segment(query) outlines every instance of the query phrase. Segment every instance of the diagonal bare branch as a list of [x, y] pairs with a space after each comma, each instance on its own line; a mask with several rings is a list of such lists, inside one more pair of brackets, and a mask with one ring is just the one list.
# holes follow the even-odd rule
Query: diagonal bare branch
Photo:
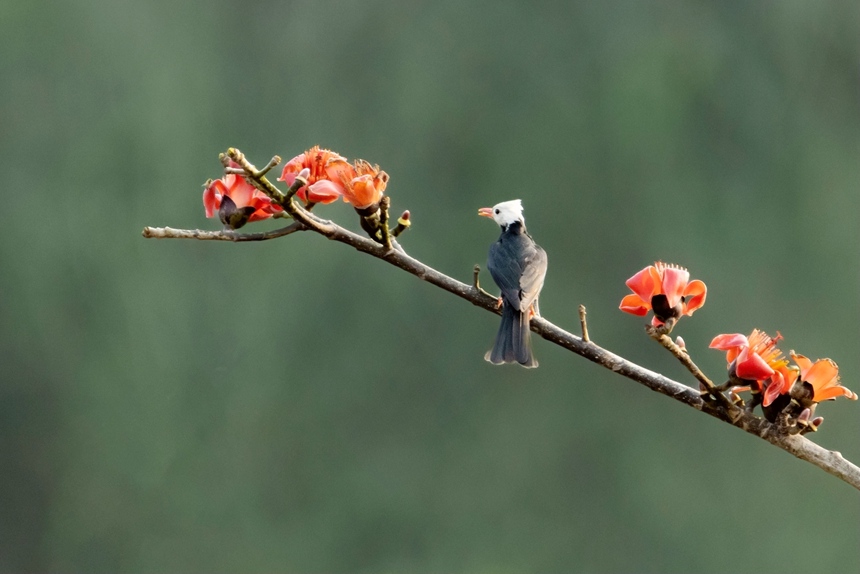
[[[541, 317], [535, 316], [531, 321], [531, 330], [541, 337], [627, 378], [700, 411], [719, 419], [767, 441], [800, 459], [811, 463], [860, 491], [860, 468], [844, 458], [839, 452], [828, 450], [798, 434], [790, 435], [780, 430], [778, 426], [749, 412], [722, 403], [704, 400], [700, 391], [633, 363], [589, 341], [564, 330]], [[500, 314], [496, 299], [480, 288], [475, 275], [471, 286], [442, 273], [407, 254], [395, 241], [390, 248], [346, 229], [329, 220], [322, 219], [294, 202], [291, 193], [284, 194], [272, 184], [237, 151], [231, 148], [246, 172], [259, 188], [281, 200], [284, 208], [295, 220], [291, 225], [271, 232], [245, 234], [228, 231], [179, 230], [169, 228], [145, 227], [142, 236], [149, 238], [174, 238], [235, 241], [256, 241], [284, 236], [297, 231], [313, 231], [391, 264], [492, 313]], [[713, 384], [691, 361], [687, 362], [680, 358], [699, 382]], [[671, 345], [662, 344], [671, 351], [675, 345], [667, 338]]]

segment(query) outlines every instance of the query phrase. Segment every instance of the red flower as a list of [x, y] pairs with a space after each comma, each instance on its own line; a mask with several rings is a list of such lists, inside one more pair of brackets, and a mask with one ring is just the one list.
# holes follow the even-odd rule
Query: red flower
[[778, 395], [788, 393], [798, 373], [788, 367], [788, 363], [776, 345], [782, 337], [779, 333], [773, 338], [755, 328], [748, 338], [741, 334], [722, 334], [714, 338], [710, 344], [710, 348], [726, 351], [730, 375], [749, 382], [761, 393], [764, 383], [769, 382], [764, 390], [763, 406], [768, 407]]
[[689, 281], [689, 271], [676, 265], [659, 262], [645, 268], [626, 281], [626, 285], [634, 292], [621, 300], [620, 310], [639, 316], [645, 316], [650, 309], [655, 313], [651, 325], [658, 326], [671, 322], [670, 327], [683, 315], [691, 315], [705, 303], [707, 290], [705, 284], [699, 280]]
[[[273, 204], [271, 199], [248, 182], [243, 176], [235, 174], [226, 174], [222, 179], [211, 181], [203, 193], [203, 201], [207, 219], [215, 216], [216, 210], [224, 224], [233, 229], [237, 229], [247, 223], [266, 219], [282, 209], [279, 205]], [[240, 167], [236, 164], [231, 163], [231, 167]]]
[[378, 204], [382, 197], [389, 179], [388, 174], [380, 169], [378, 165], [372, 165], [363, 160], [357, 160], [354, 165], [354, 173], [350, 175], [345, 172], [341, 173], [341, 182], [343, 186], [343, 199], [358, 210], [363, 210]]
[[305, 152], [295, 157], [284, 166], [280, 180], [291, 186], [295, 180], [296, 176], [303, 168], [311, 170], [307, 185], [300, 188], [297, 194], [300, 199], [306, 203], [330, 203], [335, 201], [344, 194], [343, 177], [350, 179], [356, 175], [353, 168], [346, 159], [335, 152], [315, 146]]
[[812, 402], [816, 403], [842, 396], [852, 400], [858, 400], [858, 395], [840, 384], [837, 364], [830, 359], [819, 359], [814, 363], [806, 357], [791, 351], [791, 356], [800, 369], [800, 381], [809, 384], [812, 388]]

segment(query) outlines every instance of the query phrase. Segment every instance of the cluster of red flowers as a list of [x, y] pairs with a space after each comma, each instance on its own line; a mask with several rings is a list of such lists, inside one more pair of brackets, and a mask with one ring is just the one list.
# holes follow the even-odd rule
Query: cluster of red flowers
[[305, 168], [309, 169], [308, 185], [301, 187], [296, 195], [306, 203], [320, 203], [327, 204], [335, 201], [340, 197], [358, 210], [375, 210], [385, 191], [389, 177], [385, 171], [380, 170], [379, 165], [373, 165], [363, 160], [357, 160], [352, 164], [335, 152], [315, 146], [309, 150], [295, 157], [284, 166], [280, 180], [292, 185], [297, 175]]
[[[374, 213], [378, 207], [387, 185], [389, 177], [385, 171], [363, 160], [357, 160], [352, 164], [335, 152], [315, 146], [287, 162], [279, 179], [291, 186], [302, 170], [308, 170], [307, 184], [298, 189], [297, 196], [307, 205], [319, 203], [327, 204], [342, 198], [363, 215]], [[237, 229], [247, 223], [267, 219], [284, 209], [240, 175], [229, 173], [220, 179], [208, 182], [202, 197], [207, 218], [214, 217], [217, 211], [222, 222], [231, 229]], [[235, 169], [240, 166], [231, 164]]]
[[752, 407], [760, 401], [766, 418], [772, 422], [776, 421], [779, 414], [784, 413], [797, 418], [800, 424], [815, 430], [822, 418], [810, 419], [817, 403], [843, 396], [853, 400], [858, 400], [858, 395], [840, 384], [838, 365], [829, 358], [819, 359], [814, 362], [803, 355], [791, 351], [792, 366], [775, 345], [782, 337], [779, 333], [773, 338], [755, 328], [749, 337], [737, 333], [717, 335], [710, 344], [711, 348], [725, 351], [728, 365], [729, 384], [733, 386], [734, 391], [748, 390], [753, 393]]
[[[822, 418], [811, 419], [817, 403], [841, 396], [856, 400], [859, 396], [840, 384], [838, 366], [830, 359], [820, 359], [814, 362], [802, 355], [790, 352], [793, 365], [776, 346], [782, 336], [771, 337], [759, 330], [754, 330], [748, 337], [738, 333], [718, 335], [710, 344], [711, 348], [726, 351], [729, 381], [722, 387], [733, 392], [749, 391], [754, 395], [748, 408], [753, 408], [760, 403], [766, 418], [772, 422], [776, 421], [780, 414], [786, 414], [802, 426], [815, 431]], [[698, 280], [691, 281], [687, 270], [675, 265], [658, 262], [635, 274], [625, 283], [634, 292], [621, 299], [620, 310], [640, 316], [653, 312], [652, 325], [668, 333], [682, 316], [691, 315], [705, 303], [707, 290], [705, 284]]]

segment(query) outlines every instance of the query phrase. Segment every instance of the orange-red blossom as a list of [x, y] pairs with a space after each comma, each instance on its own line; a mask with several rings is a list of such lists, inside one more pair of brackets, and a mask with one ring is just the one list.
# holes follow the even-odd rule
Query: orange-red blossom
[[[729, 366], [730, 374], [742, 380], [751, 382], [759, 392], [764, 391], [762, 406], [768, 407], [780, 394], [788, 393], [797, 376], [797, 370], [789, 368], [788, 363], [776, 345], [782, 337], [779, 333], [773, 338], [755, 328], [749, 337], [739, 334], [721, 334], [714, 338], [710, 344], [710, 348], [726, 351], [726, 359]], [[766, 381], [768, 386], [763, 388]]]
[[[223, 222], [233, 228], [242, 227], [245, 223], [263, 220], [271, 217], [275, 212], [282, 211], [280, 206], [272, 203], [271, 199], [252, 185], [241, 175], [231, 173], [218, 180], [212, 181], [203, 192], [203, 200], [206, 217], [211, 219], [218, 211]], [[230, 199], [226, 201], [227, 206], [223, 206], [226, 197]], [[231, 167], [240, 167], [233, 163]]]
[[654, 312], [652, 326], [660, 326], [670, 321], [674, 322], [684, 315], [691, 315], [705, 303], [707, 288], [701, 280], [690, 281], [689, 271], [679, 266], [656, 261], [654, 265], [646, 267], [626, 281], [626, 285], [634, 292], [621, 300], [620, 309], [625, 312], [640, 316], [646, 315], [649, 310]]
[[791, 357], [800, 369], [800, 381], [809, 384], [812, 388], [813, 393], [812, 402], [816, 403], [842, 396], [852, 400], [858, 400], [858, 395], [840, 384], [838, 367], [835, 362], [827, 358], [818, 360], [814, 362], [804, 356], [791, 351]]
[[389, 179], [388, 174], [380, 169], [378, 165], [373, 165], [363, 160], [357, 160], [354, 164], [354, 174], [341, 173], [341, 183], [343, 187], [343, 195], [344, 201], [348, 202], [357, 210], [368, 209], [378, 204], [382, 197]]
[[289, 187], [293, 184], [298, 173], [305, 168], [309, 169], [308, 185], [304, 186], [298, 190], [297, 195], [304, 202], [328, 204], [335, 201], [344, 194], [343, 178], [349, 180], [355, 177], [355, 171], [345, 158], [332, 151], [315, 146], [305, 152], [295, 157], [285, 164], [279, 180], [285, 182]]

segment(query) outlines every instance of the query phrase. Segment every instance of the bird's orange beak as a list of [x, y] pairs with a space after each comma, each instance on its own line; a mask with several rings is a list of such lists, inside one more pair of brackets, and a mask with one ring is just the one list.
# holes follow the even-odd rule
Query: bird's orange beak
[[480, 208], [478, 211], [478, 215], [486, 217], [493, 218], [493, 209], [489, 207], [483, 207], [485, 208]]

